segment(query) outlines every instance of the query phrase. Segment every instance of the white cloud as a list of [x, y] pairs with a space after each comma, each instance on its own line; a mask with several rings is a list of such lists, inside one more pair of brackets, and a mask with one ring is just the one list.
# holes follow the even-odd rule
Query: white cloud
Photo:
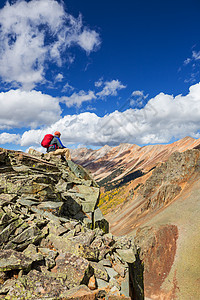
[[144, 93], [144, 91], [136, 90], [137, 91], [133, 91], [131, 95], [132, 98], [130, 100], [130, 105], [133, 107], [140, 107], [144, 106], [145, 102], [144, 102], [147, 97], [148, 97], [148, 93], [146, 96]]
[[85, 29], [78, 37], [77, 43], [86, 51], [89, 53], [90, 52], [96, 48], [100, 45], [100, 41], [98, 33], [93, 30], [93, 31], [88, 30]]
[[71, 116], [66, 116], [44, 130], [35, 130], [27, 131], [22, 135], [21, 145], [24, 146], [40, 143], [43, 135], [47, 133], [52, 133], [58, 129], [62, 134], [62, 140], [64, 144], [72, 144], [97, 145], [102, 146], [106, 144], [111, 145], [116, 145], [123, 142], [142, 144], [155, 143], [168, 143], [173, 137], [176, 139], [184, 137], [188, 135], [199, 138], [200, 122], [200, 83], [190, 87], [189, 92], [186, 96], [179, 95], [175, 97], [174, 96], [161, 93], [149, 101], [143, 109], [129, 109], [123, 112], [116, 111], [101, 118], [94, 113], [89, 112]]
[[20, 144], [21, 138], [19, 134], [12, 134], [4, 132], [5, 133], [1, 133], [0, 136], [0, 144], [5, 144], [9, 143], [16, 144]]
[[58, 100], [48, 95], [43, 94], [34, 90], [30, 92], [23, 91], [18, 89], [19, 90], [11, 90], [7, 92], [0, 93], [0, 129], [20, 127], [31, 127], [35, 128], [39, 126], [49, 125], [56, 122], [60, 118], [61, 110]]
[[184, 62], [184, 66], [188, 65], [191, 61], [191, 58], [187, 58]]
[[62, 92], [71, 91], [69, 90], [74, 90], [74, 88], [68, 83], [66, 83], [63, 88], [62, 91]]
[[58, 76], [55, 77], [55, 81], [57, 82], [61, 82], [62, 81], [64, 77], [63, 74], [60, 73], [56, 75]]
[[101, 97], [110, 96], [116, 96], [118, 91], [127, 87], [125, 86], [118, 80], [113, 80], [111, 81], [107, 81], [104, 83], [104, 87], [102, 91], [96, 94], [98, 96], [101, 98]]
[[97, 109], [91, 105], [88, 105], [86, 108], [87, 111], [96, 111]]
[[132, 96], [139, 96], [144, 97], [144, 92], [139, 90], [135, 90], [137, 91], [133, 91], [131, 95]]
[[10, 83], [17, 83], [25, 89], [32, 89], [38, 83], [43, 81], [45, 77], [45, 62], [48, 61], [54, 62], [61, 67], [62, 64], [62, 55], [67, 48], [77, 44], [88, 53], [94, 50], [100, 43], [99, 34], [84, 27], [81, 16], [75, 18], [71, 15], [66, 13], [62, 4], [54, 0], [33, 0], [28, 2], [21, 0], [11, 4], [7, 3], [0, 11], [0, 66], [0, 75], [5, 82]]
[[192, 54], [192, 58], [195, 60], [200, 60], [200, 51], [196, 52], [197, 51], [193, 51]]
[[69, 97], [62, 97], [62, 101], [69, 107], [74, 106], [80, 107], [81, 106], [83, 102], [90, 101], [94, 99], [96, 99], [96, 97], [93, 91], [90, 91], [86, 92], [82, 90], [77, 93], [75, 92]]
[[99, 80], [95, 82], [95, 87], [101, 87], [103, 84], [103, 78], [100, 78]]

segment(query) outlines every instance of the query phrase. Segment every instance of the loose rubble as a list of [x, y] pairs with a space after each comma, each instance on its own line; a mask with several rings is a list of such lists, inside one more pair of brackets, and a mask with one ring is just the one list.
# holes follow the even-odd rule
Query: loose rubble
[[44, 154], [31, 150], [29, 154], [0, 148], [0, 250], [0, 299], [83, 299], [130, 299], [129, 282], [129, 264], [134, 262], [137, 251], [132, 239], [126, 237], [118, 238], [109, 233], [109, 225], [98, 207], [99, 193], [99, 188], [91, 176], [80, 166], [75, 164], [71, 161], [63, 161], [58, 157], [54, 157], [48, 160]]

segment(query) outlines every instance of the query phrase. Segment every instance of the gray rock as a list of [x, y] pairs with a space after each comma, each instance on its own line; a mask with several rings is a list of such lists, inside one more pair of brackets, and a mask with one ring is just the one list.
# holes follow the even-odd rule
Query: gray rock
[[112, 265], [110, 260], [108, 259], [104, 259], [100, 261], [99, 260], [99, 264], [103, 265], [104, 266], [111, 267]]
[[49, 230], [49, 234], [55, 234], [59, 236], [60, 235], [64, 235], [62, 234], [69, 232], [67, 231], [71, 230], [61, 225], [60, 222], [58, 222], [50, 221], [47, 226], [47, 227]]
[[32, 259], [26, 256], [22, 253], [12, 250], [1, 250], [0, 255], [0, 272], [14, 270], [19, 270], [21, 269], [26, 270], [30, 270], [32, 262]]
[[121, 287], [117, 280], [115, 278], [111, 278], [109, 282], [109, 286], [112, 288], [113, 287], [115, 287], [119, 290], [121, 290]]
[[94, 231], [90, 231], [88, 230], [87, 232], [78, 234], [77, 236], [70, 238], [70, 241], [72, 241], [78, 244], [89, 246], [91, 244], [95, 237], [95, 233]]
[[23, 220], [18, 219], [16, 220], [11, 223], [5, 228], [4, 229], [0, 234], [0, 244], [5, 243], [9, 240], [10, 237], [13, 233], [16, 228], [20, 226], [23, 222]]
[[22, 205], [27, 206], [29, 207], [33, 205], [37, 205], [38, 203], [38, 202], [26, 199], [22, 198], [21, 198], [17, 200], [17, 204], [18, 203]]
[[101, 279], [96, 278], [98, 279], [96, 279], [97, 287], [100, 289], [106, 288], [110, 285], [109, 284], [108, 282]]
[[14, 286], [13, 287], [8, 293], [8, 299], [21, 299], [50, 299], [54, 300], [56, 299], [60, 299], [59, 295], [63, 292], [67, 291], [68, 287], [67, 286], [64, 282], [62, 278], [57, 278], [53, 276], [52, 276], [51, 272], [45, 271], [47, 272], [40, 272], [36, 270], [31, 270], [27, 275], [23, 275], [21, 278], [16, 281]]
[[49, 250], [51, 249], [39, 247], [38, 250], [41, 255], [45, 257], [45, 264], [48, 269], [50, 269], [54, 267], [56, 263], [55, 264], [55, 259], [58, 254], [58, 252], [54, 250]]
[[63, 211], [63, 215], [75, 217], [73, 216], [77, 215], [82, 209], [82, 207], [79, 199], [75, 193], [71, 194], [70, 195], [67, 191], [66, 193], [62, 193], [62, 198], [64, 202]]
[[38, 208], [42, 210], [50, 212], [57, 216], [63, 215], [62, 214], [64, 203], [62, 202], [58, 202], [46, 201], [48, 202], [43, 202], [38, 205]]
[[107, 281], [109, 280], [109, 278], [108, 274], [106, 270], [101, 264], [94, 262], [90, 262], [90, 264], [94, 270], [94, 272], [95, 278], [102, 279], [102, 280]]
[[35, 246], [36, 245], [30, 244], [23, 252], [25, 256], [29, 257], [34, 262], [41, 261], [43, 260], [43, 256], [42, 254], [37, 252], [37, 247]]
[[86, 180], [92, 180], [92, 179], [88, 172], [81, 166], [76, 164], [69, 160], [68, 159], [67, 164], [70, 169], [76, 176], [76, 177]]
[[118, 274], [114, 269], [109, 267], [105, 267], [106, 270], [110, 278], [115, 278]]
[[41, 233], [40, 229], [36, 226], [35, 227], [34, 225], [26, 229], [20, 234], [13, 239], [12, 240], [13, 243], [20, 244], [24, 242], [29, 240], [30, 241], [31, 241], [37, 236], [41, 234]]
[[[82, 285], [72, 288], [69, 290], [65, 292], [60, 295], [62, 299], [66, 299], [65, 300], [69, 299], [69, 300], [74, 298], [77, 299], [78, 299], [79, 296], [80, 298], [80, 294], [85, 299], [92, 299], [93, 297], [92, 293], [89, 288], [85, 285], [81, 284]], [[91, 295], [91, 298], [90, 297]]]
[[109, 224], [108, 222], [104, 217], [100, 209], [98, 207], [96, 210], [95, 208], [94, 215], [94, 228], [99, 228], [103, 230], [105, 234], [109, 232]]
[[130, 293], [129, 286], [129, 276], [128, 272], [127, 272], [124, 279], [122, 280], [121, 285], [121, 294], [126, 295], [124, 296], [129, 297]]
[[136, 261], [135, 254], [133, 250], [134, 249], [129, 249], [125, 250], [121, 249], [118, 249], [116, 250], [118, 254], [124, 262], [130, 263], [134, 263]]
[[67, 286], [71, 288], [72, 288], [82, 283], [87, 285], [89, 281], [89, 279], [92, 275], [92, 271], [90, 267], [89, 263], [86, 259], [78, 257], [78, 256], [67, 253], [61, 253], [56, 259], [56, 267], [51, 270], [53, 274], [55, 274], [56, 278], [60, 277], [67, 281]]
[[67, 192], [67, 195], [71, 197], [73, 199], [80, 205], [81, 205], [82, 210], [86, 213], [94, 211], [98, 202], [99, 196], [99, 188], [95, 187], [81, 185], [77, 185], [71, 189]]
[[125, 277], [125, 273], [126, 269], [125, 268], [122, 264], [118, 263], [116, 263], [112, 265], [113, 269], [122, 277]]
[[6, 295], [10, 290], [15, 288], [15, 286], [16, 280], [14, 279], [9, 279], [1, 286], [0, 291], [0, 295], [3, 294], [1, 295]]

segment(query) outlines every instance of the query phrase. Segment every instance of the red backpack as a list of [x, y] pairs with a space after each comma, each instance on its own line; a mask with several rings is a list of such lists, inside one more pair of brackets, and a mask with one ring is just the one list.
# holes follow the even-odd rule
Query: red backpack
[[43, 139], [41, 143], [41, 146], [45, 147], [43, 148], [48, 148], [49, 147], [52, 140], [54, 136], [51, 134], [46, 134]]

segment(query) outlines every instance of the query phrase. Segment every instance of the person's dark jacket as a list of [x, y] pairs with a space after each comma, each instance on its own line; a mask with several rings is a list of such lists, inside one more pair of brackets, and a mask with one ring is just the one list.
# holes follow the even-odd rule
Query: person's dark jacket
[[47, 148], [47, 152], [55, 151], [57, 149], [61, 149], [66, 148], [62, 143], [59, 137], [55, 136], [54, 136], [51, 142], [49, 147]]

